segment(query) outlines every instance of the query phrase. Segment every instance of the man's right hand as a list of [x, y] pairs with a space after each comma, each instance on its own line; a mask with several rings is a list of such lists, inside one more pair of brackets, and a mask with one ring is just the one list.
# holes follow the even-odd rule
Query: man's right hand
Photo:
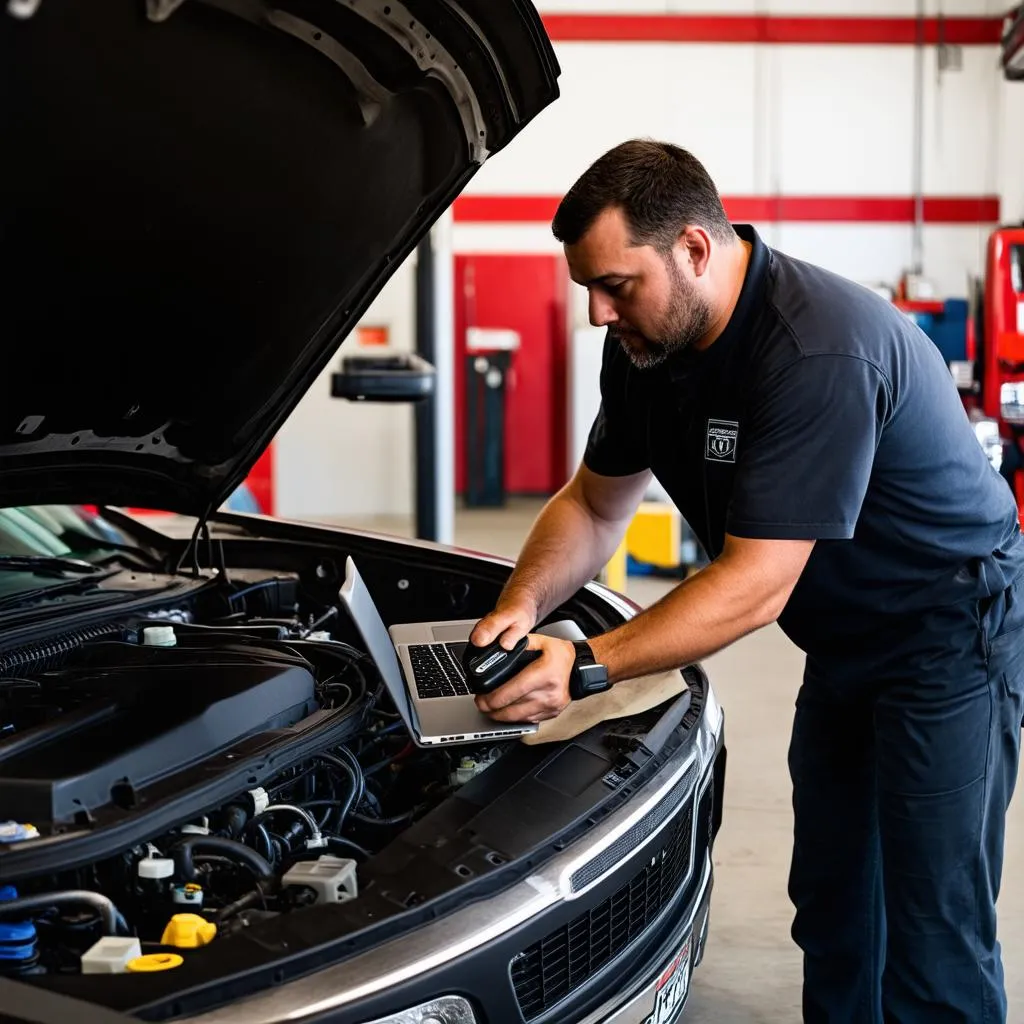
[[507, 650], [511, 650], [519, 640], [528, 634], [534, 626], [536, 615], [536, 609], [524, 601], [500, 605], [478, 622], [470, 636], [470, 642], [479, 647], [483, 647], [500, 637], [501, 646]]

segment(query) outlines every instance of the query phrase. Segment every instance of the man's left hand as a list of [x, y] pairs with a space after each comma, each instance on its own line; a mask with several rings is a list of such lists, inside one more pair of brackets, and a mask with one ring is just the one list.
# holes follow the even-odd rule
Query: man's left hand
[[529, 634], [528, 649], [541, 651], [541, 656], [493, 692], [475, 697], [478, 708], [496, 721], [537, 723], [557, 717], [570, 703], [570, 677], [576, 655], [574, 646], [570, 642], [537, 634]]

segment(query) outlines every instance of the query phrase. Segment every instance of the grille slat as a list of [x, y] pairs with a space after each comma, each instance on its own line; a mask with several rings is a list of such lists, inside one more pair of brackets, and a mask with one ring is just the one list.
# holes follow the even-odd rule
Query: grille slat
[[530, 1021], [572, 993], [625, 949], [646, 930], [679, 891], [688, 870], [693, 819], [692, 805], [688, 804], [672, 824], [666, 826], [665, 837], [659, 854], [643, 862], [634, 876], [598, 906], [579, 915], [566, 925], [554, 930], [515, 958], [511, 966], [511, 976], [523, 1019]]
[[614, 843], [573, 874], [569, 882], [574, 891], [580, 891], [624, 859], [674, 813], [680, 801], [687, 798], [696, 778], [696, 765], [691, 765], [669, 794], [663, 798], [655, 808]]

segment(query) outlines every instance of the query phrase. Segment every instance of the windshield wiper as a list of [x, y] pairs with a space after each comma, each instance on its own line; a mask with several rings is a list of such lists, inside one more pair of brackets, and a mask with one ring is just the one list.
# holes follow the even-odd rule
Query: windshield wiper
[[101, 571], [100, 567], [84, 560], [67, 557], [44, 555], [0, 555], [0, 571], [34, 572], [39, 574], [56, 575], [67, 572], [90, 575]]
[[[63, 578], [57, 582], [20, 591], [0, 597], [0, 612], [21, 607], [34, 602], [49, 601], [59, 597], [81, 593], [86, 593], [96, 588], [96, 593], [109, 598], [111, 592], [98, 589], [98, 585], [121, 574], [120, 568], [92, 573], [74, 578]], [[0, 563], [0, 572], [4, 564]]]

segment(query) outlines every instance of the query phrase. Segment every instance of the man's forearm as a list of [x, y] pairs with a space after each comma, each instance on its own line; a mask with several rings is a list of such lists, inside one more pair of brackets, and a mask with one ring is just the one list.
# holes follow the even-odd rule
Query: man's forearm
[[783, 609], [812, 545], [794, 541], [793, 548], [782, 557], [792, 560], [793, 571], [791, 575], [760, 571], [762, 566], [744, 556], [723, 557], [681, 584], [659, 601], [619, 627], [592, 639], [591, 644], [598, 661], [606, 665], [613, 682], [681, 667], [706, 658], [746, 635], [774, 621]]
[[602, 520], [577, 499], [567, 488], [550, 500], [536, 520], [522, 548], [516, 567], [503, 590], [499, 605], [525, 601], [535, 606], [538, 622], [595, 576], [608, 561], [619, 543], [625, 524]]

